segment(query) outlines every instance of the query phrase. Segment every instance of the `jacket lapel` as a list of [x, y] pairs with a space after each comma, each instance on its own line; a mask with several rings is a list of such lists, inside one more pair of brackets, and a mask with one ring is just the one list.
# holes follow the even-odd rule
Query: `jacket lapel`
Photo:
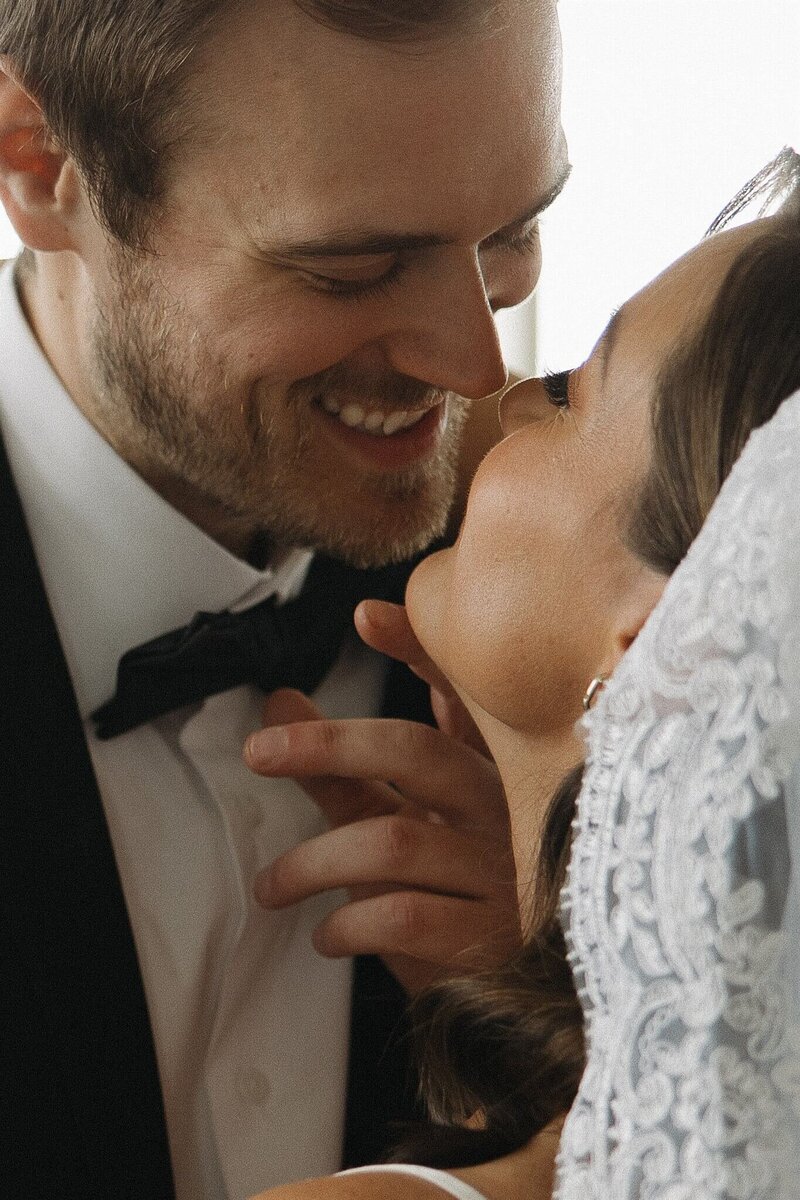
[[[0, 441], [0, 662], [5, 663], [0, 678], [0, 931], [0, 1012], [4, 1017], [5, 1071], [0, 1071], [0, 1153], [6, 1186], [15, 1181], [15, 1169], [28, 1189], [55, 1190], [65, 1200], [112, 1196], [142, 1200], [172, 1200], [174, 1193], [158, 1071], [135, 949], [106, 823], [69, 677], [5, 455]], [[418, 1117], [413, 1076], [407, 1057], [406, 995], [377, 958], [361, 958], [356, 963], [345, 1152], [346, 1166], [381, 1159], [395, 1139], [399, 1126]], [[427, 689], [403, 665], [390, 665], [382, 715], [431, 721]], [[407, 572], [399, 572], [396, 599], [400, 601]]]
[[[3, 1008], [17, 1024], [17, 1033], [4, 1027], [3, 1034], [29, 1046], [49, 1074], [46, 1087], [41, 1079], [22, 1076], [4, 1085], [18, 1089], [18, 1110], [29, 1128], [3, 1129], [0, 1138], [27, 1143], [27, 1185], [36, 1172], [63, 1196], [115, 1195], [168, 1200], [174, 1193], [156, 1059], [131, 930], [102, 807], [66, 667], [5, 455], [0, 444], [0, 552], [4, 578], [0, 594], [0, 753], [2, 786], [0, 854], [4, 919], [3, 948], [17, 964], [17, 979], [2, 971]], [[61, 1127], [71, 1128], [78, 1145], [62, 1145], [63, 1164], [56, 1162]]]

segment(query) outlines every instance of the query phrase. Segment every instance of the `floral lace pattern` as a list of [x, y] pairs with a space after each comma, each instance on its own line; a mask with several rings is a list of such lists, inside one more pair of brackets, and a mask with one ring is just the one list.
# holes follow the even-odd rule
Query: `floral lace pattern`
[[800, 1198], [800, 411], [799, 394], [785, 403], [771, 422], [752, 436], [694, 546], [669, 583], [663, 598], [584, 724], [588, 745], [587, 770], [575, 820], [570, 870], [562, 895], [562, 916], [586, 1021], [588, 1066], [561, 1141], [558, 1200], [787, 1200]]

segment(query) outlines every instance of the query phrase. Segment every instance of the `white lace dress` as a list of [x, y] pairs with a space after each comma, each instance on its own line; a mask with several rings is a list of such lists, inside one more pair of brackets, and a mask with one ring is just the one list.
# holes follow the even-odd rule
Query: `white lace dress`
[[800, 398], [797, 394], [748, 443], [706, 525], [648, 623], [585, 721], [589, 762], [575, 822], [571, 867], [562, 897], [563, 919], [587, 1025], [588, 1067], [562, 1139], [556, 1195], [562, 1200], [787, 1200], [800, 1199]]

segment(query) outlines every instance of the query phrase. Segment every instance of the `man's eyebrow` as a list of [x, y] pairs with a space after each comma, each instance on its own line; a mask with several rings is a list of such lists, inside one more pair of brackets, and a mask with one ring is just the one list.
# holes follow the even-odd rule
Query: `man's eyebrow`
[[572, 172], [572, 167], [571, 163], [566, 163], [553, 187], [531, 207], [528, 211], [487, 238], [481, 245], [488, 246], [500, 244], [516, 231], [531, 223], [541, 216], [555, 201], [562, 193]]
[[[448, 239], [436, 234], [420, 234], [362, 229], [346, 229], [317, 237], [286, 242], [264, 243], [259, 248], [260, 255], [284, 259], [301, 259], [353, 257], [401, 252], [448, 244]], [[524, 213], [486, 239], [484, 245], [497, 244], [508, 238], [512, 232], [535, 220], [557, 199], [566, 184], [572, 169], [569, 163], [563, 168], [555, 184]]]

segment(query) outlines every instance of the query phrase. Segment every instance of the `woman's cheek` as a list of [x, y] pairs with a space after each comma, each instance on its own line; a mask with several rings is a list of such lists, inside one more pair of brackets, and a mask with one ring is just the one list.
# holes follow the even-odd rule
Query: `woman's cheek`
[[[457, 688], [483, 707], [486, 696], [497, 692], [497, 681], [494, 663], [497, 648], [493, 639], [502, 598], [497, 588], [488, 591], [489, 578], [480, 565], [462, 556], [463, 541], [454, 547], [434, 554], [422, 561], [410, 578], [406, 594], [406, 607], [410, 623], [424, 650]], [[501, 640], [505, 641], [505, 629], [501, 629]]]
[[[517, 677], [522, 676], [530, 682], [529, 668], [518, 660], [523, 634], [531, 635], [530, 596], [506, 563], [493, 559], [486, 545], [480, 558], [475, 558], [462, 537], [457, 546], [424, 559], [411, 576], [405, 600], [411, 625], [425, 650], [467, 702], [504, 721], [516, 715], [518, 704]], [[529, 687], [524, 686], [525, 697], [529, 703]]]

